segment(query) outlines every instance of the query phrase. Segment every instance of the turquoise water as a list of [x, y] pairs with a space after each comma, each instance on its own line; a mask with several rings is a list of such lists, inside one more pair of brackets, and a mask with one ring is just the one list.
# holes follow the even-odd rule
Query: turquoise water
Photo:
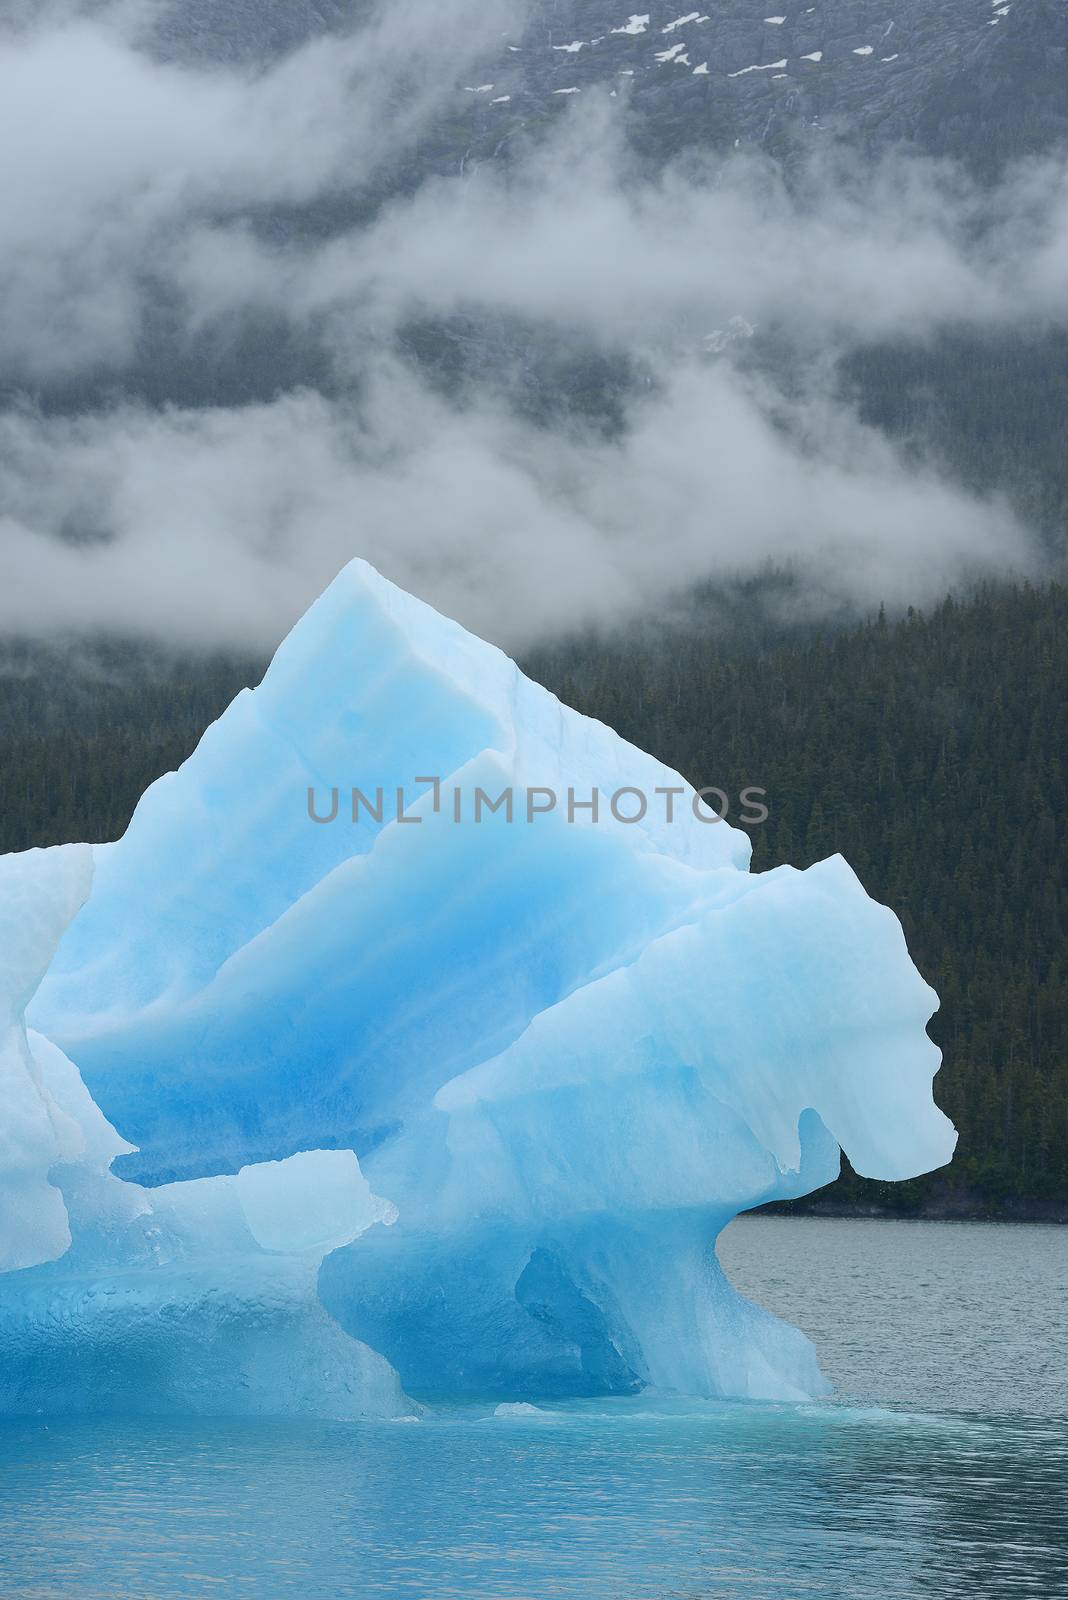
[[437, 1408], [420, 1422], [359, 1424], [0, 1423], [0, 1593], [6, 1596], [164, 1599], [215, 1594], [275, 1597], [492, 1597], [496, 1600], [727, 1600], [890, 1600], [1068, 1596], [1068, 1229], [745, 1218], [724, 1235], [720, 1256], [739, 1285], [813, 1334], [840, 1395], [834, 1404], [791, 1406], [647, 1400], [575, 1403], [534, 1416], [493, 1417], [491, 1407]]

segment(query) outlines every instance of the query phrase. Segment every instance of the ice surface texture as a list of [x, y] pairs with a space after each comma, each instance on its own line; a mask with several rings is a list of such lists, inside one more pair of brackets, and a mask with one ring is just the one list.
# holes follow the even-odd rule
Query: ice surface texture
[[930, 1096], [939, 1056], [924, 1030], [937, 998], [912, 967], [896, 917], [870, 901], [844, 861], [750, 875], [747, 836], [714, 819], [677, 775], [534, 685], [503, 655], [354, 561], [285, 640], [259, 689], [241, 693], [182, 768], [149, 788], [122, 841], [0, 860], [2, 1093], [12, 1112], [0, 1137], [0, 1268], [0, 1406], [380, 1413], [411, 1411], [403, 1394], [471, 1393], [506, 1402], [641, 1389], [762, 1397], [812, 1395], [824, 1387], [808, 1341], [732, 1292], [714, 1258], [715, 1235], [741, 1208], [809, 1191], [835, 1177], [841, 1144], [860, 1173], [901, 1179], [948, 1161], [955, 1135]]
[[0, 1170], [0, 1326], [0, 1413], [129, 1411], [187, 1414], [306, 1414], [348, 1417], [410, 1411], [394, 1371], [384, 1359], [345, 1333], [318, 1300], [317, 1275], [322, 1256], [376, 1224], [391, 1224], [396, 1210], [372, 1195], [352, 1151], [300, 1152], [283, 1161], [243, 1167], [235, 1174], [146, 1189], [111, 1174], [111, 1161], [132, 1150], [96, 1107], [75, 1066], [53, 1042], [23, 1026], [20, 1010], [70, 918], [90, 889], [90, 847], [79, 845], [0, 858], [0, 921], [17, 957], [4, 972], [0, 1000], [11, 1017], [0, 1063], [5, 1115]]

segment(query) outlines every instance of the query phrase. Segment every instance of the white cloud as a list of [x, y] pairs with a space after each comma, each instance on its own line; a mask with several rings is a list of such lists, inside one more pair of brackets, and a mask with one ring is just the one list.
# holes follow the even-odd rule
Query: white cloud
[[[137, 49], [123, 30], [84, 19], [0, 37], [0, 190], [5, 196], [0, 225], [0, 356], [6, 368], [31, 378], [51, 378], [101, 364], [119, 367], [131, 358], [147, 295], [168, 279], [190, 233], [216, 218], [307, 202], [342, 191], [360, 191], [415, 138], [455, 92], [455, 79], [469, 53], [484, 49], [488, 30], [508, 8], [469, 2], [445, 18], [429, 3], [401, 17], [394, 7], [350, 37], [317, 39], [261, 70], [209, 70], [163, 63]], [[463, 28], [477, 16], [480, 28]]]
[[[0, 630], [116, 626], [183, 637], [271, 642], [353, 553], [505, 644], [642, 609], [695, 580], [792, 558], [823, 594], [865, 602], [930, 598], [965, 571], [1032, 564], [1030, 539], [1003, 503], [978, 499], [936, 469], [905, 461], [820, 381], [837, 351], [871, 338], [924, 338], [949, 323], [997, 326], [1036, 316], [1063, 317], [1068, 211], [1064, 164], [1026, 163], [990, 196], [948, 165], [899, 157], [866, 168], [838, 157], [784, 182], [772, 165], [753, 159], [688, 161], [652, 174], [625, 145], [625, 112], [588, 93], [537, 147], [413, 184], [342, 230], [298, 231], [278, 220], [287, 206], [354, 204], [454, 102], [504, 13], [470, 6], [467, 29], [428, 3], [414, 16], [390, 8], [356, 35], [318, 41], [258, 70], [163, 65], [137, 45], [137, 11], [29, 25], [0, 39], [0, 184], [10, 201], [0, 219], [0, 361], [5, 372], [42, 385], [108, 368], [118, 379], [146, 361], [146, 315], [165, 297], [184, 340], [226, 345], [254, 311], [265, 311], [333, 366], [331, 395], [293, 391], [263, 403], [195, 409], [107, 403], [98, 388], [75, 416], [44, 415], [24, 404], [0, 414], [0, 546], [8, 576], [0, 587]], [[396, 336], [409, 320], [457, 316], [523, 359], [538, 337], [632, 357], [647, 380], [621, 399], [623, 422], [612, 438], [570, 420], [533, 424], [512, 410], [487, 361], [451, 401], [396, 355]], [[715, 362], [702, 358], [709, 335], [736, 318], [775, 332], [813, 360], [803, 403], [745, 372], [738, 340]]]
[[[902, 461], [881, 437], [825, 405], [812, 404], [784, 419], [781, 402], [721, 363], [693, 363], [673, 370], [663, 391], [637, 404], [620, 439], [539, 429], [484, 405], [463, 409], [433, 398], [404, 371], [383, 366], [359, 407], [306, 393], [243, 409], [158, 413], [132, 409], [86, 419], [8, 418], [0, 434], [0, 461], [10, 487], [10, 514], [0, 531], [17, 576], [0, 591], [0, 629], [112, 626], [173, 637], [272, 644], [349, 557], [360, 553], [397, 581], [506, 646], [640, 612], [706, 575], [757, 571], [767, 560], [802, 560], [827, 596], [861, 601], [930, 599], [962, 571], [1033, 565], [1028, 536], [1002, 504], [980, 500]], [[105, 525], [108, 539], [64, 545], [54, 535]]]

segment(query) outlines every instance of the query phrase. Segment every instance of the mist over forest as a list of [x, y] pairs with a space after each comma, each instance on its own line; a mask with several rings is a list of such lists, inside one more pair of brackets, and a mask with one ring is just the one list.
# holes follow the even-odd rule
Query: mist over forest
[[[783, 563], [795, 573], [794, 615], [809, 620], [924, 604], [989, 576], [1040, 577], [1063, 559], [1067, 478], [1063, 452], [1068, 182], [1060, 99], [1039, 92], [1066, 48], [1063, 7], [946, 5], [933, 23], [917, 0], [897, 9], [890, 28], [876, 5], [831, 6], [771, 25], [744, 2], [707, 17], [617, 16], [612, 6], [523, 3], [212, 7], [183, 0], [71, 3], [19, 8], [0, 30], [0, 155], [9, 202], [0, 221], [0, 518], [4, 556], [0, 631], [42, 638], [112, 632], [196, 647], [268, 650], [353, 554], [508, 649], [664, 616], [700, 584], [735, 585]], [[982, 84], [982, 129], [960, 110], [964, 85]]]

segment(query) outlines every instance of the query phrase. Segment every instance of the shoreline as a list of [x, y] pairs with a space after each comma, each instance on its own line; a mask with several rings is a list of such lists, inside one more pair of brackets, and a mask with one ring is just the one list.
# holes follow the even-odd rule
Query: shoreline
[[1068, 1225], [1068, 1203], [1056, 1201], [1022, 1201], [1006, 1204], [984, 1204], [975, 1201], [955, 1203], [951, 1200], [938, 1200], [912, 1208], [894, 1208], [875, 1204], [829, 1200], [773, 1202], [740, 1214], [762, 1216], [799, 1216], [838, 1220], [872, 1220], [1013, 1223]]

